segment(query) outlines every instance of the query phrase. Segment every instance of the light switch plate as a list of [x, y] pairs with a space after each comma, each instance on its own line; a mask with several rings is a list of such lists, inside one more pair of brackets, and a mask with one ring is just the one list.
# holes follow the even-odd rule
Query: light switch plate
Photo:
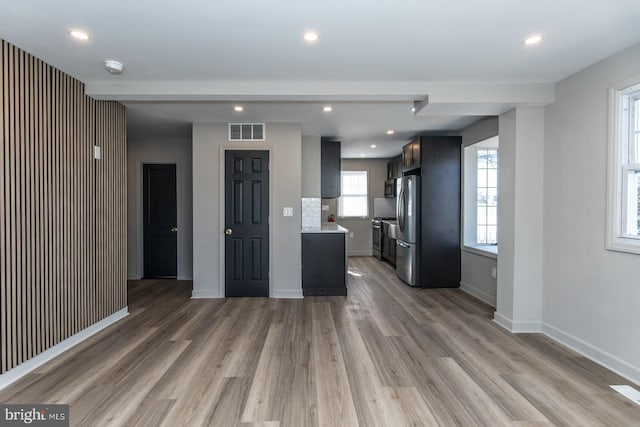
[[94, 146], [94, 159], [99, 160], [97, 159], [101, 159], [101, 150], [100, 146]]
[[322, 211], [328, 211], [329, 209], [329, 205], [322, 205]]
[[286, 217], [292, 217], [293, 215], [293, 207], [283, 207], [283, 216]]

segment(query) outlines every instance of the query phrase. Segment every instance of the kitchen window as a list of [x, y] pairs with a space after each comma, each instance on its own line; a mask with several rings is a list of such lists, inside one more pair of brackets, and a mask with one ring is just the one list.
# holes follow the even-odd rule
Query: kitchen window
[[338, 216], [345, 218], [351, 217], [354, 218], [368, 218], [368, 171], [341, 171], [341, 195], [338, 200]]
[[488, 253], [492, 257], [497, 254], [498, 232], [498, 166], [499, 144], [498, 135], [465, 147], [463, 153], [463, 242], [465, 248], [483, 253]]
[[640, 84], [639, 76], [632, 85], [622, 83], [610, 90], [610, 124], [609, 147], [607, 244], [608, 249], [634, 253], [640, 253]]

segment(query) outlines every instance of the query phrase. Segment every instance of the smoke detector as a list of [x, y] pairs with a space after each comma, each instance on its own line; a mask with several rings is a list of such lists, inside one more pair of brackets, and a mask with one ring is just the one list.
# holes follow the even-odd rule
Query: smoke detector
[[117, 75], [122, 73], [123, 72], [124, 66], [121, 62], [113, 60], [105, 60], [104, 65], [107, 70], [108, 71], [112, 74], [116, 74]]

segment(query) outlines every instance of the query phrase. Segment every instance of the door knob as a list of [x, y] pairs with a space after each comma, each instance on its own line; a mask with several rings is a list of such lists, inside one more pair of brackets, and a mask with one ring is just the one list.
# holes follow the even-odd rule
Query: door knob
[[233, 232], [232, 229], [228, 228], [224, 230], [225, 235], [232, 235]]
[[175, 227], [172, 227], [170, 231], [173, 232], [177, 232], [178, 230], [178, 228], [174, 226]]

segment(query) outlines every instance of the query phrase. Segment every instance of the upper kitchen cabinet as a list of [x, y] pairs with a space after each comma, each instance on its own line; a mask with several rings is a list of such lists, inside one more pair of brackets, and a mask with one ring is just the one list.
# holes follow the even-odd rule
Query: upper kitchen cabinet
[[341, 193], [341, 145], [340, 141], [332, 141], [322, 140], [321, 145], [321, 198], [335, 198], [340, 197]]
[[421, 139], [417, 138], [404, 146], [403, 149], [402, 155], [403, 171], [410, 171], [417, 168], [421, 167]]
[[390, 160], [387, 164], [387, 179], [390, 180], [399, 178], [403, 176], [403, 165], [402, 154]]

